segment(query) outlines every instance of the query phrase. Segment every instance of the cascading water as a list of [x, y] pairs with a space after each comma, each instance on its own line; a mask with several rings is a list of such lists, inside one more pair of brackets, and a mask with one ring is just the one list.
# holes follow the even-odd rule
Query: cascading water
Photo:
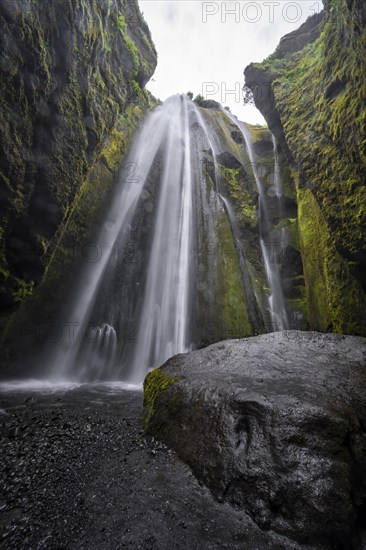
[[[121, 380], [134, 385], [141, 384], [148, 370], [163, 363], [173, 355], [222, 339], [250, 334], [252, 330], [263, 330], [263, 310], [249, 272], [235, 212], [231, 204], [225, 181], [221, 179], [222, 146], [220, 134], [207, 116], [185, 95], [171, 98], [149, 114], [137, 135], [94, 246], [100, 253], [98, 260], [83, 267], [64, 315], [64, 324], [68, 330], [54, 352], [47, 357], [47, 378], [80, 382]], [[260, 248], [268, 284], [267, 307], [270, 314], [267, 330], [281, 330], [289, 327], [277, 259], [271, 247], [275, 233], [267, 202], [266, 190], [258, 172], [251, 136], [246, 126], [225, 110], [225, 114], [239, 128], [251, 163], [259, 194]], [[274, 189], [280, 210], [282, 191], [277, 148], [274, 140]]]
[[[185, 96], [174, 96], [153, 111], [146, 119], [136, 137], [123, 174], [114, 194], [111, 206], [100, 231], [96, 246], [101, 253], [99, 261], [85, 265], [66, 309], [64, 324], [70, 329], [55, 351], [47, 357], [47, 378], [90, 382], [97, 380], [123, 380], [132, 384], [141, 384], [148, 370], [161, 364], [173, 355], [187, 351], [210, 340], [223, 339], [225, 335], [216, 330], [215, 335], [198, 334], [212, 329], [212, 325], [227, 307], [222, 301], [222, 284], [219, 278], [219, 234], [223, 227], [230, 227], [222, 199], [217, 192], [218, 169], [210, 133], [198, 108]], [[244, 301], [235, 306], [240, 311], [245, 309]], [[208, 179], [214, 184], [211, 189]]]
[[[122, 360], [127, 351], [121, 346], [120, 311], [123, 306], [123, 295], [120, 303], [113, 303], [118, 297], [118, 290], [107, 296], [115, 284], [110, 275], [122, 268], [122, 277], [126, 272], [128, 261], [124, 249], [131, 241], [131, 228], [153, 168], [163, 154], [164, 164], [156, 216], [154, 238], [151, 244], [149, 263], [145, 268], [148, 273], [143, 301], [136, 309], [141, 309], [140, 326], [137, 330], [143, 343], [137, 349], [135, 356], [127, 353], [134, 381], [141, 381], [148, 367], [163, 361], [173, 354], [187, 350], [188, 299], [191, 210], [191, 175], [187, 100], [178, 96], [170, 99], [149, 115], [135, 140], [127, 164], [129, 172], [132, 166], [133, 176], [122, 177], [106, 220], [101, 229], [96, 248], [102, 252], [99, 261], [88, 265], [81, 277], [80, 287], [73, 298], [67, 316], [73, 331], [73, 338], [64, 338], [55, 355], [47, 360], [53, 367], [52, 375], [63, 379], [72, 377], [84, 380], [119, 377]], [[128, 292], [134, 292], [133, 281], [129, 280]], [[116, 257], [115, 250], [122, 251], [122, 258]], [[132, 332], [136, 332], [136, 327], [132, 327]]]
[[[266, 193], [262, 180], [259, 174], [251, 136], [249, 131], [245, 124], [237, 120], [235, 116], [228, 112], [229, 117], [242, 133], [258, 190], [259, 198], [260, 240], [260, 245], [268, 286], [270, 291], [268, 297], [268, 309], [270, 316], [270, 323], [267, 323], [267, 330], [286, 330], [289, 326], [288, 317], [282, 287], [278, 263], [277, 259], [278, 253], [278, 243], [271, 234], [272, 226], [269, 214]], [[279, 210], [281, 207], [282, 188], [277, 147], [274, 137], [273, 139], [274, 151], [274, 186], [275, 192], [279, 205]]]
[[152, 367], [161, 364], [171, 356], [188, 350], [189, 346], [188, 326], [189, 316], [189, 292], [192, 245], [192, 184], [188, 100], [179, 98], [181, 112], [177, 118], [172, 118], [167, 132], [164, 156], [164, 167], [160, 189], [160, 200], [157, 213], [148, 269], [148, 275], [141, 314], [139, 337], [143, 345], [138, 346], [131, 362], [131, 372], [134, 379], [142, 379], [146, 373], [146, 367]]
[[[233, 240], [233, 245], [240, 267], [240, 272], [246, 297], [246, 305], [251, 325], [255, 331], [261, 332], [264, 327], [260, 312], [259, 300], [250, 278], [246, 259], [245, 248], [240, 235], [240, 230], [238, 226], [238, 221], [233, 207], [230, 201], [226, 195], [229, 195], [227, 185], [221, 178], [221, 170], [219, 164], [218, 159], [223, 151], [220, 134], [215, 127], [210, 126], [203, 116], [199, 108], [195, 106], [195, 113], [200, 124], [204, 132], [212, 153], [214, 169], [214, 177], [216, 196], [222, 205], [230, 224]], [[231, 119], [231, 114], [226, 110], [221, 110], [224, 114], [224, 120], [228, 115]]]

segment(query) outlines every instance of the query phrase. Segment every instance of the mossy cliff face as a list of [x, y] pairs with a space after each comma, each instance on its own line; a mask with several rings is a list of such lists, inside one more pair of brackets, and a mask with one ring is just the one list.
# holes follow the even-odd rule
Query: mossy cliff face
[[291, 163], [296, 182], [299, 213], [300, 243], [303, 259], [311, 328], [358, 334], [366, 334], [366, 282], [365, 278], [366, 260], [365, 237], [366, 203], [365, 177], [366, 169], [366, 142], [365, 138], [366, 114], [365, 100], [366, 86], [366, 5], [361, 1], [333, 0], [325, 4], [326, 12], [315, 16], [297, 31], [282, 40], [275, 53], [259, 65], [251, 65], [245, 69], [246, 84], [254, 93], [255, 103], [267, 120], [270, 128], [279, 140]]
[[123, 113], [118, 115], [116, 123], [88, 171], [73, 202], [69, 215], [60, 225], [43, 256], [43, 262], [46, 267], [41, 282], [29, 293], [24, 295], [20, 304], [20, 308], [4, 319], [2, 328], [1, 341], [3, 346], [5, 362], [20, 359], [30, 351], [35, 351], [46, 343], [54, 343], [55, 334], [60, 328], [60, 311], [82, 267], [100, 260], [105, 251], [96, 246], [101, 218], [104, 214], [116, 186], [122, 184], [124, 178], [132, 177], [131, 167], [125, 163], [121, 165], [121, 161], [126, 155], [134, 135], [146, 112], [155, 106], [157, 101], [143, 90], [137, 98], [128, 104]]
[[152, 102], [142, 89], [153, 73], [156, 65], [156, 54], [149, 30], [140, 13], [136, 0], [48, 0], [16, 0], [2, 3], [0, 13], [1, 42], [0, 119], [1, 145], [0, 168], [1, 192], [0, 215], [0, 298], [4, 321], [39, 284], [53, 257], [66, 227], [71, 239], [82, 236], [109, 189], [113, 171], [119, 163], [133, 131]]
[[[259, 220], [259, 194], [254, 172], [256, 170], [263, 184], [271, 223], [271, 230], [262, 236], [271, 244], [272, 253], [279, 265], [285, 299], [291, 327], [304, 329], [308, 327], [304, 279], [300, 250], [297, 222], [296, 189], [287, 161], [282, 150], [278, 150], [278, 160], [274, 156], [274, 146], [271, 132], [266, 127], [246, 125], [253, 145], [254, 161], [249, 158], [243, 134], [227, 111], [215, 106], [210, 108], [202, 108], [201, 112], [210, 131], [216, 155], [218, 174], [218, 190], [229, 206], [227, 213], [230, 224], [220, 226], [219, 238], [231, 246], [220, 246], [226, 253], [226, 259], [223, 264], [221, 288], [223, 297], [230, 286], [230, 274], [234, 275], [237, 271], [233, 264], [238, 262], [244, 287], [246, 310], [246, 321], [241, 318], [237, 325], [244, 328], [225, 335], [225, 337], [242, 337], [271, 330], [271, 324], [266, 297], [269, 291], [260, 244], [260, 237], [263, 232], [263, 220]], [[274, 189], [274, 170], [277, 161], [283, 188], [280, 208]], [[242, 299], [237, 299], [238, 304], [244, 303]], [[235, 294], [231, 293], [231, 299], [235, 299]]]

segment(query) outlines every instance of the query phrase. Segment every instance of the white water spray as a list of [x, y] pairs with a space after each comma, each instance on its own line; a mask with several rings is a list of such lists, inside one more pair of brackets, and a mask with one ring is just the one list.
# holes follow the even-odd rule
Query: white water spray
[[[175, 113], [168, 130], [165, 148], [164, 167], [160, 192], [161, 197], [158, 209], [148, 269], [148, 276], [143, 304], [139, 334], [140, 343], [132, 360], [131, 376], [134, 381], [143, 379], [147, 369], [161, 364], [171, 356], [188, 350], [189, 345], [187, 331], [188, 314], [190, 257], [192, 246], [192, 183], [189, 120], [189, 105], [186, 97], [181, 98], [177, 97], [171, 101]], [[181, 104], [177, 113], [177, 103]]]

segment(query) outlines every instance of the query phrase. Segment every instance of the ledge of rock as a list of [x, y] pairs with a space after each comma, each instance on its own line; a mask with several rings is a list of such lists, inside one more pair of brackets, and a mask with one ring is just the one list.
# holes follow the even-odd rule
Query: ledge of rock
[[225, 341], [201, 350], [174, 357], [161, 367], [148, 374], [145, 381], [144, 419], [146, 431], [171, 446], [209, 488], [218, 500], [230, 502], [249, 514], [262, 529], [274, 531], [306, 545], [314, 545], [318, 548], [344, 548], [361, 549], [365, 547], [366, 504], [366, 338], [296, 331], [286, 331], [240, 340]]

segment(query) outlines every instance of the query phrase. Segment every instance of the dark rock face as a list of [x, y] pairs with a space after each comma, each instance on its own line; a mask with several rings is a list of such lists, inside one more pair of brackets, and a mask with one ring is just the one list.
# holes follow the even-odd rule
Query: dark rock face
[[288, 148], [285, 141], [284, 134], [279, 114], [275, 108], [274, 93], [273, 95], [272, 85], [274, 77], [270, 72], [259, 68], [254, 64], [250, 64], [245, 70], [244, 74], [246, 84], [253, 92], [256, 107], [261, 111], [267, 122], [269, 128], [276, 138], [285, 148], [289, 158], [291, 158]]
[[242, 134], [238, 130], [234, 130], [231, 132], [231, 136], [235, 143], [242, 144], [244, 143], [244, 140]]
[[245, 70], [246, 86], [252, 91], [255, 104], [262, 113], [290, 163], [296, 186], [296, 200], [298, 207], [299, 240], [304, 270], [307, 306], [312, 330], [327, 331], [329, 326], [337, 333], [366, 335], [366, 267], [365, 222], [366, 218], [364, 125], [366, 73], [364, 46], [366, 34], [366, 4], [360, 0], [332, 0], [324, 3], [325, 11], [310, 18], [297, 30], [282, 38], [275, 52], [260, 64], [251, 64]]
[[276, 57], [281, 58], [287, 55], [287, 54], [296, 52], [302, 49], [307, 45], [317, 39], [321, 30], [324, 21], [326, 16], [324, 10], [318, 14], [315, 14], [307, 19], [299, 28], [281, 38], [280, 42], [275, 52]]
[[[287, 144], [280, 115], [278, 111], [272, 86], [273, 82], [276, 78], [276, 74], [268, 68], [266, 68], [252, 62], [244, 71], [245, 81], [246, 85], [252, 90], [256, 107], [260, 110], [267, 122], [269, 128], [276, 137], [287, 154], [288, 159], [292, 162], [293, 158]], [[273, 57], [280, 59], [288, 55], [303, 49], [307, 45], [317, 39], [323, 27], [325, 16], [323, 11], [321, 14], [316, 14], [311, 17], [297, 29], [281, 38]]]
[[11, 313], [40, 281], [46, 266], [45, 258], [51, 241], [72, 210], [86, 174], [118, 119], [130, 103], [141, 94], [141, 90], [153, 73], [156, 65], [156, 54], [149, 30], [140, 13], [136, 0], [100, 0], [93, 2], [86, 0], [36, 0], [4, 0], [0, 7], [0, 72], [0, 140], [1, 144], [0, 167], [1, 192], [0, 219], [0, 302], [5, 315]]
[[[280, 115], [278, 111], [272, 86], [273, 82], [276, 78], [276, 74], [268, 68], [264, 69], [261, 65], [251, 63], [244, 71], [245, 81], [246, 85], [252, 90], [254, 98], [255, 104], [264, 116], [271, 131], [276, 137], [281, 144], [287, 154], [289, 161], [293, 159], [287, 144]], [[273, 58], [281, 59], [304, 48], [308, 44], [313, 42], [318, 38], [323, 26], [325, 18], [325, 11], [312, 16], [303, 24], [299, 28], [283, 37], [273, 55]]]
[[[249, 158], [244, 142], [243, 134], [238, 128], [226, 110], [217, 111], [201, 109], [209, 127], [214, 128], [217, 139], [216, 159], [220, 175], [219, 192], [231, 206], [230, 221], [240, 262], [245, 289], [249, 319], [252, 328], [248, 335], [259, 334], [267, 330], [270, 325], [266, 295], [262, 290], [268, 285], [261, 252], [259, 234], [268, 244], [271, 260], [279, 265], [279, 269], [283, 270], [283, 285], [291, 329], [305, 330], [308, 326], [303, 271], [298, 239], [296, 194], [295, 183], [291, 176], [289, 164], [280, 146], [275, 150], [272, 135], [267, 128], [247, 124], [246, 127], [253, 151], [253, 157]], [[260, 177], [265, 193], [268, 224], [261, 223], [259, 216], [259, 200], [256, 174]], [[279, 202], [274, 183], [276, 166], [280, 174], [282, 195]], [[225, 331], [216, 341], [231, 338], [244, 337], [243, 333]], [[288, 268], [283, 263], [293, 259], [297, 261]], [[210, 177], [214, 179], [214, 165], [211, 163]], [[224, 273], [224, 280], [229, 280], [227, 268]], [[215, 342], [205, 340], [202, 344], [207, 345]]]
[[206, 109], [221, 110], [221, 104], [214, 100], [209, 100], [201, 99], [197, 100], [196, 98], [195, 102], [201, 107]]
[[264, 335], [240, 341], [225, 341], [195, 352], [171, 358], [162, 368], [151, 372], [145, 380], [145, 427], [148, 432], [171, 446], [192, 468], [196, 476], [207, 484], [218, 500], [231, 502], [249, 514], [262, 529], [275, 531], [303, 543], [322, 548], [364, 548], [361, 531], [365, 524], [366, 478], [364, 465], [366, 460], [366, 436], [365, 432], [366, 410], [366, 342], [364, 338], [309, 332], [289, 331]]
[[218, 155], [217, 154], [217, 159], [218, 163], [226, 167], [226, 168], [235, 169], [241, 168], [241, 164], [230, 152], [226, 151], [223, 152]]

